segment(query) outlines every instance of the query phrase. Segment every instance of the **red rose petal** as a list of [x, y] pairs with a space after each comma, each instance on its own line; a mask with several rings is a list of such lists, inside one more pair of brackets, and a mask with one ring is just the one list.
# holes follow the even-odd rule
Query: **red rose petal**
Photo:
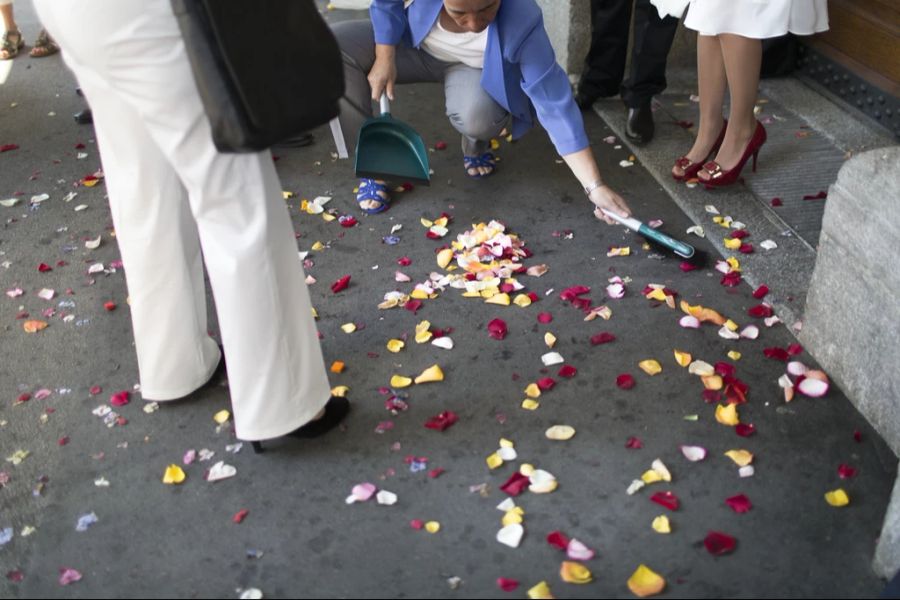
[[109, 301], [105, 302], [103, 306], [106, 311], [111, 312], [115, 310], [117, 306], [115, 302]]
[[92, 395], [97, 395], [101, 393], [102, 393], [102, 387], [100, 386], [92, 386], [88, 392]]
[[738, 436], [743, 437], [749, 437], [755, 434], [756, 430], [753, 424], [740, 423], [735, 426], [735, 431]]
[[741, 273], [737, 271], [731, 271], [723, 276], [720, 282], [722, 286], [729, 287], [734, 287], [740, 284], [742, 280]]
[[502, 293], [510, 294], [511, 293], [515, 290], [515, 286], [511, 283], [502, 283], [499, 288]]
[[788, 361], [789, 357], [788, 353], [784, 348], [777, 347], [764, 348], [764, 353], [767, 358], [784, 361]]
[[497, 579], [497, 584], [500, 589], [506, 592], [511, 592], [517, 589], [520, 584], [518, 580], [501, 577]]
[[12, 570], [7, 572], [6, 576], [9, 581], [16, 583], [18, 583], [24, 580], [24, 573], [20, 570]]
[[574, 377], [577, 373], [577, 369], [570, 365], [563, 365], [558, 372], [558, 376], [568, 378]]
[[421, 300], [409, 300], [402, 306], [406, 309], [416, 314], [418, 310], [422, 307], [423, 303]]
[[431, 429], [441, 431], [445, 430], [457, 422], [458, 422], [458, 416], [451, 411], [445, 411], [431, 418], [425, 423], [425, 427]]
[[572, 299], [572, 305], [576, 308], [584, 311], [589, 312], [591, 308], [591, 302], [590, 298], [579, 298]]
[[597, 334], [596, 334], [590, 338], [591, 344], [595, 346], [615, 341], [616, 337], [612, 334], [607, 332], [602, 332]]
[[766, 296], [770, 292], [769, 288], [765, 285], [761, 285], [753, 291], [752, 296], [757, 299], [761, 299]]
[[669, 491], [665, 492], [658, 492], [650, 497], [651, 501], [671, 510], [674, 511], [678, 509], [680, 505], [680, 501], [674, 493]]
[[821, 191], [816, 194], [812, 195], [804, 195], [802, 200], [812, 200], [827, 199], [827, 191]]
[[333, 293], [338, 293], [348, 287], [351, 277], [350, 275], [345, 275], [331, 285], [331, 289]]
[[69, 436], [64, 436], [58, 439], [58, 445], [60, 446], [64, 446], [68, 444], [70, 440]]
[[684, 272], [688, 272], [693, 271], [699, 269], [698, 266], [688, 261], [682, 261], [679, 266], [680, 270]]
[[780, 198], [776, 197], [771, 200], [771, 206], [776, 207], [778, 207], [783, 206], [783, 202]]
[[749, 243], [743, 243], [739, 248], [739, 252], [743, 254], [751, 254], [755, 252], [753, 244]]
[[568, 546], [570, 540], [566, 535], [559, 531], [555, 531], [548, 534], [547, 538], [547, 542], [552, 546], [560, 550], [566, 550]]
[[725, 501], [735, 512], [740, 514], [748, 512], [752, 508], [752, 504], [748, 497], [744, 494], [740, 494], [726, 499]]
[[[444, 141], [439, 141], [435, 143], [435, 149], [440, 150], [445, 150], [447, 147], [447, 143]], [[504, 591], [508, 591], [510, 590], [506, 590]]]
[[841, 479], [848, 479], [854, 477], [857, 473], [857, 469], [845, 464], [840, 464], [838, 470], [838, 474]]
[[43, 273], [52, 271], [54, 269], [45, 263], [41, 263], [38, 267], [38, 271]]
[[0, 153], [15, 150], [19, 148], [18, 144], [14, 144], [10, 143], [11, 144], [6, 144], [0, 145]]
[[539, 296], [534, 292], [529, 292], [527, 295], [532, 302], [533, 303], [539, 301]]
[[551, 313], [540, 312], [537, 317], [538, 322], [545, 324], [552, 322], [553, 318]]
[[749, 316], [757, 318], [767, 318], [773, 316], [773, 311], [771, 307], [765, 304], [760, 304], [749, 309], [748, 312]]
[[243, 521], [249, 513], [249, 509], [242, 509], [233, 515], [232, 519], [233, 523], [238, 524], [242, 523]]
[[494, 319], [488, 323], [488, 330], [490, 337], [498, 340], [502, 340], [507, 336], [508, 331], [506, 323], [501, 319]]
[[554, 379], [549, 377], [544, 378], [540, 379], [536, 382], [539, 388], [543, 391], [547, 391], [553, 388], [556, 383]]
[[405, 256], [398, 259], [397, 258], [397, 263], [402, 266], [408, 266], [412, 264], [412, 260], [408, 257]]
[[732, 552], [736, 545], [736, 539], [721, 532], [711, 531], [704, 540], [704, 545], [709, 552], [714, 555], [723, 555]]
[[855, 430], [853, 436], [855, 442], [860, 443], [863, 441], [862, 434], [859, 430]]
[[413, 529], [420, 530], [424, 528], [424, 521], [420, 519], [414, 519], [410, 521], [410, 525]]
[[802, 345], [795, 343], [788, 345], [787, 351], [789, 355], [794, 356], [802, 354], [804, 350]]
[[439, 467], [432, 470], [428, 473], [429, 478], [435, 479], [439, 477], [445, 472], [444, 468]]
[[358, 223], [357, 219], [352, 215], [343, 215], [338, 218], [340, 226], [346, 228], [350, 228], [354, 226]]
[[723, 361], [719, 361], [714, 365], [714, 369], [716, 373], [724, 377], [733, 377], [736, 371], [735, 366], [729, 363]]
[[625, 447], [629, 449], [642, 449], [643, 445], [640, 439], [636, 437], [629, 437], [626, 443]]
[[510, 496], [517, 496], [523, 492], [530, 484], [529, 478], [517, 471], [499, 488]]
[[616, 380], [616, 383], [619, 388], [627, 390], [633, 388], [635, 384], [635, 380], [633, 376], [627, 373], [619, 375]]
[[744, 239], [750, 235], [750, 233], [743, 229], [732, 230], [730, 237], [733, 239]]
[[567, 301], [571, 301], [578, 297], [578, 296], [586, 294], [590, 292], [591, 288], [584, 286], [573, 286], [563, 291], [560, 295], [561, 299]]
[[717, 403], [721, 401], [722, 395], [720, 391], [714, 390], [704, 390], [702, 394], [705, 402], [709, 404]]
[[130, 402], [130, 392], [125, 390], [114, 393], [111, 397], [109, 402], [113, 406], [124, 406]]

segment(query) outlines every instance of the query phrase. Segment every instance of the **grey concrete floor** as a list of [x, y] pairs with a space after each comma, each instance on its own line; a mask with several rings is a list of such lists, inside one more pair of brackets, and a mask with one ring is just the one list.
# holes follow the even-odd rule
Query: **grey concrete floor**
[[[643, 249], [637, 236], [595, 221], [578, 187], [539, 128], [514, 145], [501, 141], [499, 171], [487, 180], [465, 178], [455, 136], [443, 115], [439, 85], [402, 87], [393, 112], [418, 127], [429, 146], [444, 139], [449, 148], [431, 153], [434, 184], [397, 195], [388, 213], [362, 216], [353, 199], [352, 166], [331, 159], [327, 130], [319, 129], [314, 147], [275, 152], [284, 187], [298, 195], [287, 202], [301, 251], [321, 240], [328, 248], [311, 254], [312, 293], [327, 363], [343, 359], [348, 368], [331, 383], [349, 386], [354, 409], [344, 429], [315, 442], [275, 441], [265, 455], [225, 451], [235, 440], [227, 426], [218, 430], [212, 415], [228, 406], [227, 388], [217, 387], [195, 401], [145, 413], [139, 394], [118, 411], [129, 423], [109, 428], [91, 412], [116, 392], [138, 383], [122, 268], [88, 276], [97, 261], [108, 267], [118, 259], [102, 185], [88, 189], [75, 183], [101, 166], [90, 128], [75, 125], [69, 115], [82, 106], [58, 57], [37, 61], [24, 57], [0, 88], [0, 144], [17, 143], [20, 149], [0, 154], [0, 198], [22, 197], [20, 205], [1, 209], [0, 288], [23, 288], [24, 296], [0, 299], [0, 443], [3, 460], [19, 449], [31, 452], [18, 466], [4, 461], [0, 529], [13, 527], [13, 539], [0, 548], [0, 571], [22, 581], [2, 580], [3, 597], [236, 597], [239, 589], [258, 588], [268, 597], [503, 597], [494, 580], [503, 576], [521, 581], [515, 597], [545, 579], [557, 597], [629, 597], [626, 580], [642, 562], [665, 577], [669, 597], [872, 597], [883, 587], [868, 567], [896, 472], [896, 458], [836, 388], [823, 399], [799, 398], [785, 405], [776, 382], [785, 365], [764, 357], [762, 349], [796, 342], [786, 327], [763, 327], [758, 341], [725, 342], [711, 325], [692, 331], [678, 326], [679, 313], [641, 296], [647, 283], [664, 283], [686, 300], [714, 308], [743, 325], [755, 322], [746, 311], [757, 303], [748, 284], [726, 289], [712, 268], [683, 274], [676, 261]], [[502, 220], [535, 254], [528, 262], [551, 267], [542, 278], [520, 278], [541, 300], [526, 309], [485, 304], [449, 288], [418, 311], [376, 309], [385, 292], [412, 286], [393, 281], [399, 256], [413, 259], [404, 270], [416, 283], [435, 271], [434, 252], [477, 222]], [[604, 174], [642, 218], [664, 220], [664, 229], [680, 235], [692, 224], [642, 166], [619, 167], [630, 151], [601, 141], [613, 132], [593, 113], [585, 119]], [[751, 391], [739, 414], [758, 431], [748, 439], [717, 423], [698, 380], [673, 362], [673, 348], [715, 364], [734, 348], [744, 355], [734, 366]], [[560, 480], [555, 493], [519, 495], [526, 534], [518, 550], [497, 543], [504, 482], [522, 462], [548, 470]], [[558, 574], [564, 555], [544, 541], [556, 529], [598, 550], [587, 564], [596, 581], [582, 587], [564, 583]], [[211, 485], [202, 479], [210, 463], [186, 465], [187, 481], [176, 487], [161, 484], [163, 470], [190, 450], [205, 447], [237, 468], [237, 477]], [[389, 414], [380, 390], [395, 372], [412, 375], [438, 362], [446, 381], [409, 388], [408, 412]], [[612, 319], [588, 322], [558, 294], [573, 284], [590, 286], [592, 302], [612, 307]], [[361, 221], [351, 230], [298, 211], [299, 200], [333, 195], [330, 206]], [[453, 331], [453, 351], [412, 343], [413, 329], [423, 319]], [[395, 506], [344, 503], [354, 485], [367, 481], [400, 496]], [[558, 336], [557, 349], [579, 373], [566, 380], [540, 362], [547, 330]], [[625, 489], [660, 457], [674, 478], [627, 496]], [[558, 380], [534, 413], [520, 408], [525, 385], [547, 375]], [[515, 442], [520, 460], [490, 472], [484, 464], [503, 437]], [[710, 530], [724, 531], [739, 540], [733, 553], [715, 558], [702, 545]], [[419, 221], [445, 212], [454, 216], [447, 239], [428, 241]], [[742, 479], [724, 452], [741, 447], [755, 454], [756, 475]], [[461, 421], [443, 433], [423, 428], [424, 421], [445, 409], [458, 413]], [[23, 333], [20, 312], [36, 317], [51, 307], [50, 326], [38, 334]], [[571, 424], [578, 432], [568, 443], [547, 441], [543, 432], [553, 424]], [[623, 300], [606, 300], [604, 288], [612, 275], [631, 278]], [[852, 504], [840, 510], [825, 504], [823, 493], [839, 487], [847, 489]], [[671, 513], [648, 498], [667, 489], [681, 497], [681, 508]], [[706, 446], [708, 459], [690, 464], [679, 451], [681, 443]], [[736, 515], [723, 500], [740, 492], [752, 499], [752, 511]], [[488, 337], [486, 325], [494, 317], [506, 320], [510, 334], [501, 342]], [[650, 529], [652, 518], [665, 512], [673, 522], [673, 533], [663, 536]], [[57, 578], [65, 566], [82, 572], [82, 580], [63, 588]], [[328, 285], [346, 273], [354, 277], [350, 289], [334, 296]], [[79, 516], [94, 511], [100, 520], [83, 533], [74, 530]], [[412, 519], [441, 522], [436, 535], [409, 527]], [[651, 378], [636, 363], [656, 357], [664, 371]], [[411, 336], [402, 354], [386, 352], [388, 338]], [[601, 330], [615, 334], [615, 343], [593, 347], [588, 340]], [[626, 392], [614, 383], [623, 371], [635, 375], [637, 386]], [[841, 482], [836, 471], [843, 462], [858, 469], [856, 477]], [[607, 258], [608, 246], [630, 245], [632, 256]], [[402, 225], [397, 246], [381, 242], [394, 225]], [[407, 457], [427, 458], [427, 470], [412, 472]], [[44, 287], [59, 292], [51, 302], [35, 296]], [[347, 321], [366, 326], [350, 335], [339, 329]], [[103, 235], [98, 250], [86, 250], [83, 241]], [[41, 192], [52, 198], [32, 208], [28, 199]], [[641, 450], [624, 447], [631, 435], [644, 441]], [[537, 323], [538, 312], [551, 312], [552, 324]], [[250, 511], [240, 525], [231, 520], [241, 508]], [[77, 143], [85, 143], [86, 159], [77, 159]], [[38, 273], [42, 261], [54, 271]]]

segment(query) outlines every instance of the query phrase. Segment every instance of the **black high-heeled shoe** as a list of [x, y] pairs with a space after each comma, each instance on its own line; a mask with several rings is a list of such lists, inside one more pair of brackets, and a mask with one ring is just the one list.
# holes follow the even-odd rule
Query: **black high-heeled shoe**
[[[296, 438], [307, 439], [319, 437], [330, 431], [339, 425], [350, 411], [350, 403], [345, 397], [331, 397], [325, 405], [324, 413], [322, 417], [314, 420], [285, 435]], [[264, 448], [261, 441], [252, 441], [251, 446], [256, 454], [264, 452]]]

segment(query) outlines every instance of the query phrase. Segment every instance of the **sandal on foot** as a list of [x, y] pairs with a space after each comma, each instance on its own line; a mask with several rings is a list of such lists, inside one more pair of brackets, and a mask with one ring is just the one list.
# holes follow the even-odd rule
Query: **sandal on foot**
[[16, 57], [21, 49], [24, 47], [24, 41], [21, 34], [18, 30], [7, 30], [4, 33], [0, 42], [0, 60], [9, 60]]
[[49, 35], [45, 29], [42, 29], [39, 34], [32, 48], [29, 53], [29, 56], [36, 58], [40, 58], [49, 56], [58, 53], [60, 49], [56, 43]]
[[[388, 208], [390, 200], [388, 193], [388, 188], [386, 184], [375, 180], [366, 178], [361, 180], [358, 189], [356, 199], [359, 204], [362, 211], [368, 214], [376, 214], [384, 211]], [[364, 201], [373, 201], [379, 203], [376, 207], [370, 207], [368, 208], [361, 206]]]
[[[493, 174], [496, 168], [496, 158], [491, 152], [487, 152], [479, 156], [474, 156], [464, 155], [464, 167], [468, 176], [474, 178], [481, 178]], [[482, 167], [490, 169], [490, 171], [482, 174], [476, 170]], [[470, 172], [475, 169], [475, 172]]]

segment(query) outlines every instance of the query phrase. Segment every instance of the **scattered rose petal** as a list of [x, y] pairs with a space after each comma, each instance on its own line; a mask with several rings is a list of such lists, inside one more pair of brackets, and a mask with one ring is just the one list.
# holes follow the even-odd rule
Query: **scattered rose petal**
[[809, 397], [819, 398], [825, 395], [829, 389], [829, 382], [812, 378], [808, 376], [797, 385], [797, 389], [803, 394]]
[[660, 515], [653, 520], [651, 527], [658, 533], [663, 534], [667, 534], [671, 533], [671, 525], [668, 517], [664, 515]]
[[738, 423], [735, 427], [735, 432], [738, 436], [743, 437], [749, 437], [755, 434], [756, 429], [754, 425], [750, 424]]
[[208, 471], [206, 475], [206, 480], [211, 483], [230, 478], [236, 475], [237, 471], [235, 467], [224, 463], [224, 461], [219, 461], [212, 466]]
[[842, 488], [827, 492], [825, 495], [826, 502], [833, 507], [842, 507], [848, 505], [850, 501], [848, 494]]
[[431, 429], [439, 431], [444, 431], [451, 426], [458, 422], [458, 417], [453, 411], [445, 411], [431, 418], [425, 423], [425, 427]]
[[172, 464], [166, 468], [162, 481], [163, 483], [172, 485], [181, 483], [185, 480], [186, 476], [183, 470], [178, 465]]
[[551, 600], [555, 598], [552, 593], [550, 588], [546, 581], [541, 581], [541, 582], [529, 589], [527, 593], [528, 598], [532, 600]]
[[664, 590], [666, 584], [665, 579], [646, 566], [641, 564], [631, 576], [627, 583], [629, 590], [637, 596], [642, 598], [658, 594]]
[[122, 406], [127, 405], [130, 401], [130, 395], [129, 391], [119, 391], [111, 396], [109, 401], [112, 406]]
[[735, 426], [740, 422], [737, 410], [737, 405], [733, 404], [726, 405], [718, 405], [716, 411], [716, 420], [723, 425], [731, 426]]
[[518, 580], [501, 577], [497, 579], [497, 584], [500, 589], [506, 592], [510, 592], [514, 591], [518, 588], [520, 584]]
[[498, 340], [502, 340], [507, 336], [508, 331], [506, 323], [501, 319], [494, 319], [488, 323], [488, 330], [490, 337]]
[[615, 341], [616, 337], [612, 334], [607, 332], [602, 332], [597, 334], [596, 334], [590, 338], [591, 344], [595, 346]]
[[555, 425], [546, 430], [545, 435], [548, 439], [560, 441], [565, 441], [571, 439], [575, 434], [575, 430], [573, 427], [565, 425]]
[[542, 312], [537, 315], [537, 321], [543, 324], [547, 324], [553, 321], [552, 313]]
[[742, 329], [739, 335], [742, 338], [754, 340], [758, 338], [759, 332], [759, 328], [754, 325], [748, 325]]
[[60, 585], [66, 586], [79, 581], [82, 579], [82, 574], [78, 571], [74, 569], [70, 568], [59, 568], [60, 576], [58, 581]]
[[752, 504], [748, 497], [743, 494], [740, 494], [726, 499], [726, 504], [731, 507], [738, 514], [749, 512], [752, 508]]
[[516, 523], [512, 523], [499, 530], [496, 537], [497, 541], [512, 548], [518, 548], [524, 534], [524, 527], [520, 524]]
[[542, 357], [542, 361], [545, 366], [551, 366], [557, 364], [561, 364], [565, 362], [565, 360], [559, 353], [555, 352], [551, 352], [543, 355]]
[[725, 453], [725, 456], [729, 457], [734, 463], [740, 467], [744, 467], [752, 463], [754, 456], [753, 454], [746, 450], [731, 450]]
[[688, 315], [681, 318], [679, 322], [680, 326], [684, 328], [700, 328], [701, 323], [696, 317]]
[[572, 539], [566, 547], [567, 557], [573, 560], [584, 561], [591, 560], [596, 555], [595, 551], [576, 539]]
[[680, 506], [680, 502], [676, 495], [670, 491], [665, 492], [658, 492], [649, 498], [651, 501], [667, 508], [673, 511], [677, 510]]
[[561, 566], [560, 573], [562, 580], [568, 583], [579, 584], [586, 584], [592, 581], [592, 575], [589, 569], [583, 565], [577, 562], [568, 561], [564, 561]]
[[351, 277], [350, 275], [345, 275], [338, 280], [333, 283], [331, 287], [332, 292], [336, 294], [346, 289], [349, 285]]
[[732, 552], [736, 545], [736, 539], [721, 532], [710, 531], [704, 540], [704, 545], [710, 554], [717, 555], [723, 555]]
[[698, 446], [689, 446], [683, 445], [680, 447], [683, 454], [688, 461], [695, 462], [701, 461], [706, 458], [707, 452], [705, 448]]
[[657, 374], [661, 372], [662, 368], [659, 362], [653, 359], [649, 359], [640, 361], [638, 366], [646, 373], [652, 376]]
[[507, 481], [499, 488], [510, 496], [517, 496], [522, 493], [530, 483], [529, 478], [517, 471], [511, 475]]
[[559, 369], [558, 374], [560, 377], [569, 378], [574, 377], [577, 373], [577, 369], [570, 365], [564, 365]]
[[643, 445], [640, 439], [636, 437], [629, 437], [626, 443], [625, 447], [629, 449], [639, 449], [643, 447]]
[[627, 373], [619, 375], [616, 380], [616, 383], [619, 388], [627, 390], [632, 389], [635, 385], [635, 380], [633, 376]]
[[444, 375], [439, 365], [433, 365], [424, 371], [418, 376], [414, 380], [416, 384], [431, 382], [436, 382], [443, 381]]

